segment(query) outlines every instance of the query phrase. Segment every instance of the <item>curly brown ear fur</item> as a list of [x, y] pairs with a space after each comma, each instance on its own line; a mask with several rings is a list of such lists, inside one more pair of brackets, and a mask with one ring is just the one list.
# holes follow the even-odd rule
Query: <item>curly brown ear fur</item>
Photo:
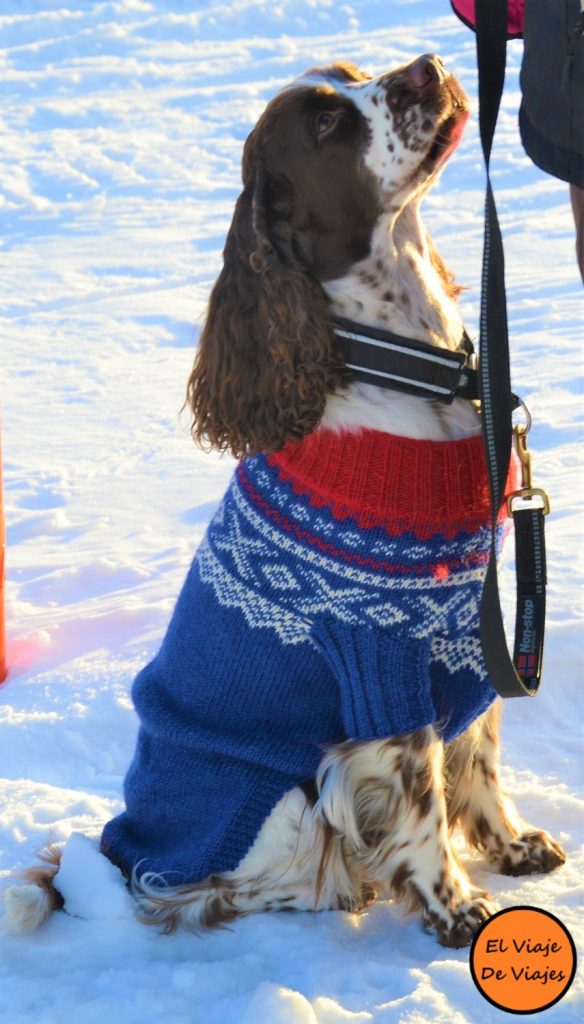
[[[207, 316], [187, 391], [187, 402], [193, 413], [192, 435], [197, 443], [231, 451], [236, 458], [259, 451], [272, 451], [281, 448], [286, 441], [303, 437], [317, 426], [324, 410], [326, 396], [339, 382], [340, 366], [334, 355], [335, 343], [329, 325], [328, 302], [318, 281], [309, 274], [298, 243], [281, 215], [291, 196], [266, 176], [256, 152], [254, 136], [249, 137], [244, 156], [244, 190], [237, 203], [224, 252], [224, 265], [212, 292]], [[278, 249], [272, 244], [266, 224], [268, 216], [279, 221], [272, 228]]]

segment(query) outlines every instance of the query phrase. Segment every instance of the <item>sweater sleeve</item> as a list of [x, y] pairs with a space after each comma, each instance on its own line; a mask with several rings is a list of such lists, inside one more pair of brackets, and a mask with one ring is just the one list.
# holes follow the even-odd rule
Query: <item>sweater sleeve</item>
[[437, 716], [432, 699], [429, 663], [431, 637], [419, 639], [369, 626], [343, 622], [329, 614], [316, 619], [311, 632], [312, 639], [330, 667], [339, 686], [344, 727], [348, 737], [361, 740], [397, 736], [426, 726], [436, 721]]

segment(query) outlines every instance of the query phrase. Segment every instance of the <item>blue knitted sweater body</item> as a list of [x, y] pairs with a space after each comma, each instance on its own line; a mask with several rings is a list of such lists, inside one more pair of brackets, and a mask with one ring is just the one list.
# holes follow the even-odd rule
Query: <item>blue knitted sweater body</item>
[[191, 883], [238, 866], [277, 801], [296, 784], [313, 778], [326, 747], [346, 739], [364, 740], [399, 735], [433, 723], [447, 742], [463, 731], [496, 697], [483, 665], [478, 630], [478, 611], [490, 539], [488, 489], [480, 438], [456, 442], [412, 441], [373, 431], [339, 435], [322, 430], [272, 456], [258, 455], [242, 460], [190, 569], [159, 653], [134, 681], [133, 697], [141, 724], [136, 752], [125, 781], [126, 810], [104, 827], [101, 850], [127, 873], [156, 871], [170, 884]]

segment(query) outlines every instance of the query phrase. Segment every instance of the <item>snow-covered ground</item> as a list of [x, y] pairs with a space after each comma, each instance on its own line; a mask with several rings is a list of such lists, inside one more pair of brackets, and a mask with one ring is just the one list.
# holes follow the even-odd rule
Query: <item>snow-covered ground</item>
[[[121, 805], [121, 781], [132, 752], [137, 724], [128, 695], [133, 675], [157, 649], [188, 564], [233, 469], [232, 461], [196, 451], [179, 414], [198, 330], [238, 190], [241, 144], [270, 95], [304, 68], [343, 56], [376, 73], [428, 50], [440, 52], [475, 96], [474, 40], [440, 0], [332, 4], [332, 0], [185, 2], [178, 0], [4, 0], [0, 5], [1, 352], [7, 535], [9, 680], [0, 690], [0, 878], [30, 863], [47, 838], [64, 839], [72, 830], [94, 834]], [[346, 1022], [489, 1024], [510, 1017], [486, 1003], [471, 984], [467, 951], [446, 951], [391, 904], [380, 904], [360, 918], [341, 913], [260, 916], [240, 921], [229, 931], [198, 938], [183, 933], [166, 939], [135, 923], [123, 908], [109, 920], [55, 915], [45, 930], [28, 940], [3, 939], [0, 948], [0, 1021], [4, 1024], [130, 1023], [331, 1024]], [[551, 490], [554, 511], [549, 523], [549, 635], [543, 691], [536, 701], [511, 701], [504, 711], [504, 778], [529, 820], [561, 837], [571, 855], [566, 867], [546, 878], [511, 879], [493, 876], [477, 857], [472, 873], [492, 890], [502, 905], [534, 904], [557, 913], [577, 939], [582, 880], [582, 654], [577, 631], [582, 611], [577, 516], [583, 502], [577, 433], [583, 308], [566, 186], [534, 169], [520, 148], [516, 123], [520, 43], [509, 48], [510, 71], [497, 138], [494, 179], [506, 242], [515, 385], [531, 406], [537, 478]], [[426, 220], [458, 278], [469, 287], [462, 300], [468, 327], [476, 330], [480, 272], [483, 174], [475, 123], [426, 206]], [[563, 1024], [582, 1019], [578, 977], [567, 997], [537, 1019]], [[505, 571], [509, 599], [513, 576]]]

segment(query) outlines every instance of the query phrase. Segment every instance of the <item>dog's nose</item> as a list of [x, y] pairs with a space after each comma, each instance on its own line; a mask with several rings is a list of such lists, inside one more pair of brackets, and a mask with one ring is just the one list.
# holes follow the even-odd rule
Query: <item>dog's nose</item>
[[411, 63], [405, 70], [405, 76], [408, 82], [414, 87], [421, 90], [428, 89], [441, 83], [446, 76], [444, 65], [441, 59], [437, 55], [431, 54], [424, 54]]

